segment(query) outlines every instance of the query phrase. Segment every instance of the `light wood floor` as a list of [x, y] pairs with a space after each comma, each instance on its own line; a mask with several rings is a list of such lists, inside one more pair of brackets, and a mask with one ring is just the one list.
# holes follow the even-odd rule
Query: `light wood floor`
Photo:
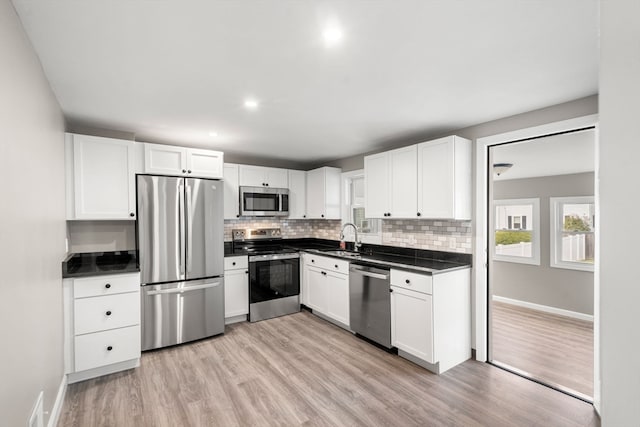
[[539, 426], [599, 426], [599, 421], [590, 405], [487, 364], [469, 360], [439, 377], [395, 355], [389, 354], [306, 312], [296, 314], [251, 324], [243, 323], [229, 326], [225, 335], [189, 344], [143, 354], [140, 368], [69, 386], [59, 426], [296, 426]]
[[532, 374], [536, 378], [563, 386], [590, 397], [593, 397], [593, 322], [585, 321], [547, 313], [500, 302], [492, 301], [493, 316], [493, 355], [493, 359]]

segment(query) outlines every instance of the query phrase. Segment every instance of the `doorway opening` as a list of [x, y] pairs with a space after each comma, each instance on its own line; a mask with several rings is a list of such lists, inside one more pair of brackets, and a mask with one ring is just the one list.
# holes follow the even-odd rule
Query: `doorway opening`
[[592, 403], [594, 392], [594, 313], [595, 207], [595, 127], [589, 127], [570, 131], [505, 142], [490, 146], [488, 151], [487, 234], [487, 265], [488, 361], [492, 364]]

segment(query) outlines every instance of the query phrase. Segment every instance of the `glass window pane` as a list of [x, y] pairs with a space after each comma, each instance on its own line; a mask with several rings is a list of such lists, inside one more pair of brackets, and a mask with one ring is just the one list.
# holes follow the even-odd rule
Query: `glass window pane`
[[589, 264], [593, 264], [594, 260], [595, 246], [594, 223], [594, 204], [590, 203], [565, 203], [561, 205], [562, 230], [560, 250], [561, 248], [560, 261], [573, 262]]
[[496, 226], [495, 235], [495, 254], [498, 255], [532, 258], [532, 235], [533, 213], [533, 205], [529, 204], [522, 204], [520, 205], [500, 205], [496, 206], [495, 215], [495, 222]]

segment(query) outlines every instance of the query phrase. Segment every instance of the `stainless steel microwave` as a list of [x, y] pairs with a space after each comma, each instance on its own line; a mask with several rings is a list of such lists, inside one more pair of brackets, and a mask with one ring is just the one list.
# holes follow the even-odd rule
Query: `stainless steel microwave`
[[284, 188], [255, 187], [247, 186], [240, 186], [240, 216], [289, 216], [289, 190]]

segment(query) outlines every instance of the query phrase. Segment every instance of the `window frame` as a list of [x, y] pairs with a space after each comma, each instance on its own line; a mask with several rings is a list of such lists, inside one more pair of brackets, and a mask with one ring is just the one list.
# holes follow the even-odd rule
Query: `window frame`
[[[503, 199], [493, 200], [492, 207], [493, 229], [490, 235], [490, 246], [492, 253], [492, 260], [495, 261], [534, 265], [540, 265], [540, 234], [540, 198], [527, 198], [525, 199]], [[506, 205], [532, 205], [532, 216], [531, 220], [532, 230], [531, 229], [532, 237], [532, 257], [527, 257], [513, 256], [498, 254], [496, 252], [495, 235], [497, 230], [496, 225], [496, 207]]]
[[[342, 189], [342, 193], [343, 197], [341, 203], [341, 227], [343, 227], [346, 222], [353, 222], [351, 204], [351, 181], [360, 178], [364, 178], [364, 169], [362, 169], [341, 173]], [[368, 218], [369, 220], [378, 222], [378, 231], [371, 233], [363, 233], [359, 231], [359, 236], [362, 243], [377, 244], [382, 244], [382, 219]], [[355, 236], [352, 227], [350, 227], [345, 230], [345, 241], [353, 241]]]
[[[563, 219], [561, 209], [564, 204], [594, 204], [595, 208], [595, 196], [564, 196], [562, 197], [550, 197], [550, 263], [550, 267], [556, 268], [583, 271], [590, 272], [594, 272], [595, 263], [588, 263], [569, 261], [564, 261], [558, 258], [558, 254], [562, 254], [561, 245], [562, 247]], [[593, 232], [595, 236], [595, 230]]]

